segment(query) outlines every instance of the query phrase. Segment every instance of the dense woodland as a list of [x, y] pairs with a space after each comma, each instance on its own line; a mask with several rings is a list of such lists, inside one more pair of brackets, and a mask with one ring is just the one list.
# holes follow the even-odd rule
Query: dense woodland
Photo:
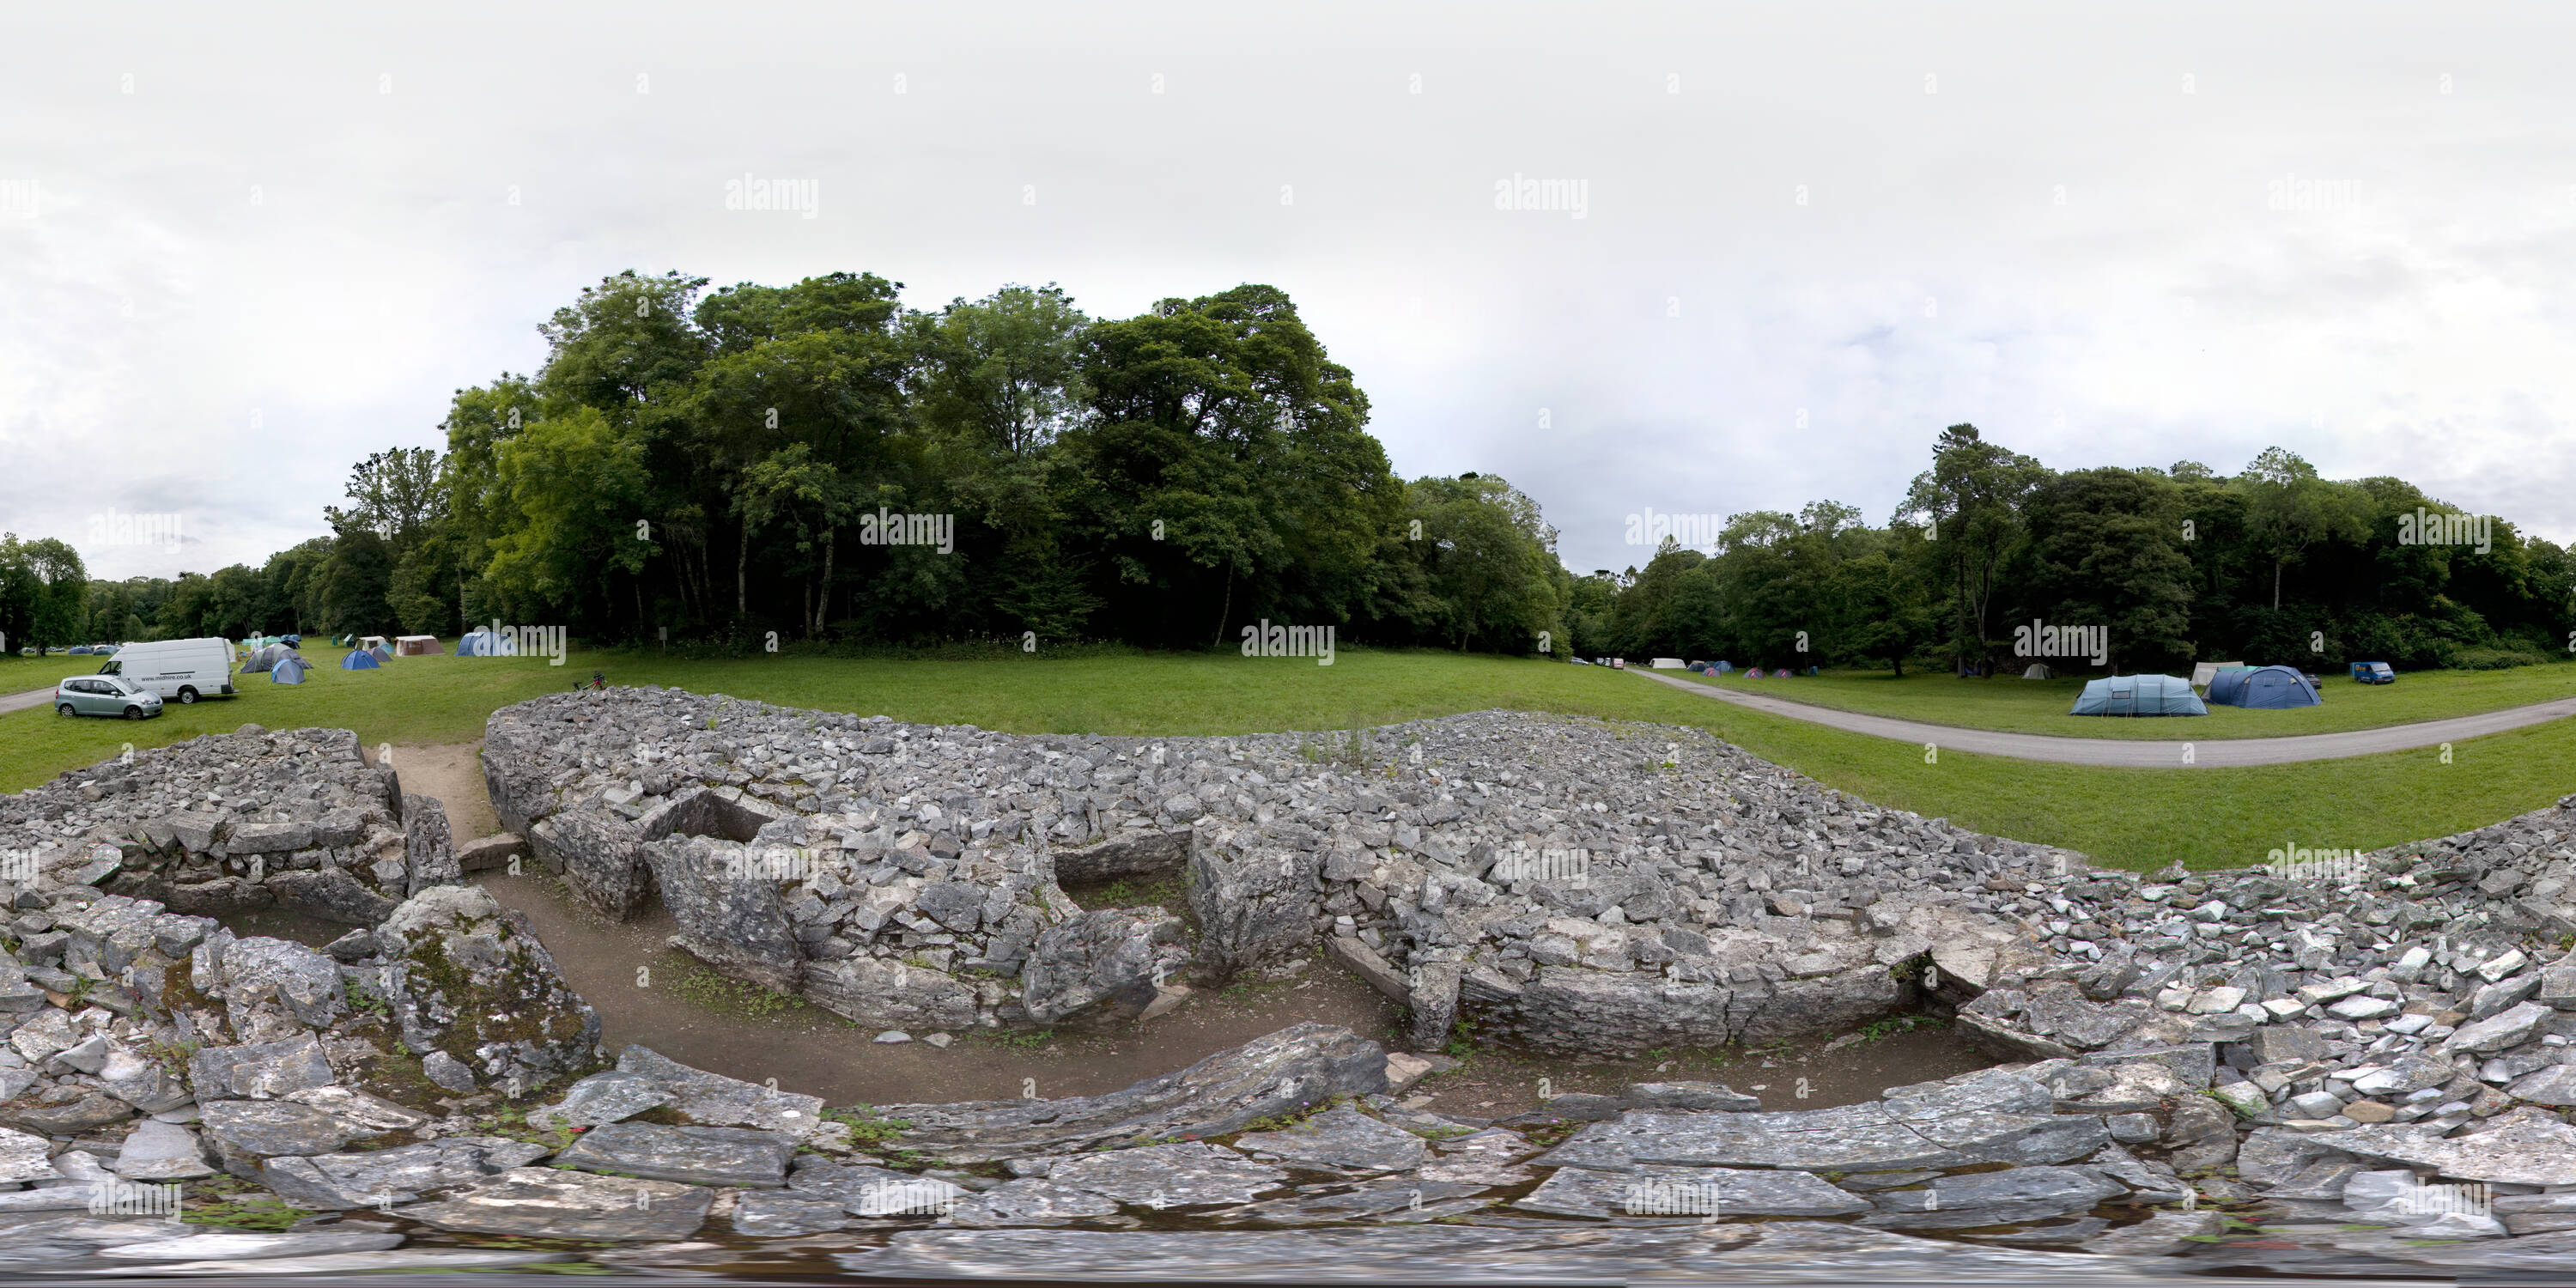
[[469, 622], [560, 624], [592, 643], [661, 638], [725, 649], [909, 645], [1105, 641], [1160, 648], [1231, 647], [1254, 621], [1337, 625], [1344, 642], [1522, 653], [1675, 655], [1759, 664], [1996, 669], [2009, 663], [2015, 624], [2106, 625], [2115, 670], [2166, 669], [2195, 658], [2476, 666], [2535, 661], [2567, 647], [2576, 574], [2565, 551], [2494, 520], [2487, 547], [2412, 542], [2413, 515], [2447, 509], [2394, 477], [2334, 482], [2277, 447], [2231, 477], [2197, 464], [2055, 472], [1960, 425], [1942, 432], [1899, 512], [1878, 528], [1838, 503], [1732, 516], [1710, 554], [1666, 542], [1639, 568], [1573, 576], [1535, 502], [1493, 475], [1399, 480], [1368, 428], [1368, 399], [1274, 287], [1248, 285], [1119, 320], [1087, 318], [1060, 289], [1016, 287], [933, 311], [905, 309], [896, 282], [840, 273], [780, 288], [628, 273], [605, 279], [539, 328], [551, 346], [543, 369], [456, 392], [443, 425], [447, 449], [389, 449], [360, 462], [321, 534], [265, 561], [167, 580], [90, 581], [64, 541], [0, 539], [0, 627], [15, 644], [266, 633], [454, 633]]

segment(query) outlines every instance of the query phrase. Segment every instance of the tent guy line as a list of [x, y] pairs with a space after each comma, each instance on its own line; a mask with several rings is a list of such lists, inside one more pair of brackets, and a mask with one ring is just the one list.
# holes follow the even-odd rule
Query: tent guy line
[[[2075, 738], [1946, 726], [1826, 708], [1766, 695], [1727, 690], [1632, 669], [1630, 673], [1705, 696], [1771, 714], [1902, 742], [1937, 744], [1939, 749], [2055, 763], [2144, 768], [2204, 768], [2288, 764], [2430, 747], [2544, 723], [2576, 714], [2576, 697], [2453, 718], [2372, 729], [2276, 738], [2141, 740]], [[2183, 761], [2184, 746], [2192, 747], [2192, 761]]]

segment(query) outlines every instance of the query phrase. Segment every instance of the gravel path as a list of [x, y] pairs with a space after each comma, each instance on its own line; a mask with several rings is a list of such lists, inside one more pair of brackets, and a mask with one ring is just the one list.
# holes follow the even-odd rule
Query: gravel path
[[1933, 744], [1942, 749], [2057, 763], [2129, 767], [2234, 767], [2298, 763], [2436, 746], [2576, 715], [2576, 698], [2567, 698], [2454, 718], [2371, 729], [2279, 738], [2146, 741], [2065, 737], [1953, 727], [1851, 712], [1763, 695], [1737, 692], [1635, 669], [1632, 673], [1711, 698], [1776, 715], [1898, 741]]
[[39, 688], [0, 697], [0, 713], [4, 713], [46, 705], [55, 690], [55, 684], [48, 684]]

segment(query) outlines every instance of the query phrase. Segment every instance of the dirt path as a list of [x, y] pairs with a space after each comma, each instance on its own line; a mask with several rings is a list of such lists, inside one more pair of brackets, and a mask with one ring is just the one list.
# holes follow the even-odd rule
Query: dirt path
[[1824, 726], [1906, 742], [1934, 744], [1943, 749], [2055, 763], [2129, 767], [2234, 767], [2296, 763], [2434, 746], [2576, 716], [2576, 698], [2566, 698], [2466, 716], [2380, 728], [2276, 738], [2185, 740], [2090, 739], [1945, 726], [1841, 710], [1766, 695], [1743, 693], [1632, 668], [1631, 673], [1716, 700]]
[[[637, 1042], [694, 1067], [823, 1097], [833, 1105], [1017, 1098], [1034, 1087], [1045, 1098], [1105, 1094], [1301, 1021], [1337, 1024], [1401, 1050], [1403, 1008], [1321, 958], [1282, 979], [1242, 982], [1197, 994], [1166, 1016], [1097, 1033], [968, 1035], [944, 1050], [922, 1041], [889, 1044], [819, 1008], [779, 1000], [719, 979], [664, 943], [677, 927], [658, 905], [634, 922], [616, 924], [597, 914], [542, 870], [484, 872], [476, 877], [502, 904], [525, 913], [574, 988], [598, 1010], [611, 1052]], [[1767, 1108], [1817, 1108], [1875, 1098], [1883, 1087], [1942, 1077], [1993, 1063], [1940, 1029], [1894, 1033], [1824, 1051], [1828, 1038], [1756, 1052], [1655, 1052], [1636, 1062], [1542, 1055], [1505, 1049], [1467, 1050], [1465, 1066], [1423, 1084], [1433, 1109], [1484, 1119], [1537, 1109], [1541, 1091], [1615, 1093], [1627, 1082], [1708, 1077], [1761, 1096]], [[404, 790], [440, 798], [459, 843], [497, 832], [474, 743], [393, 748]], [[324, 942], [342, 929], [262, 923], [257, 932]]]

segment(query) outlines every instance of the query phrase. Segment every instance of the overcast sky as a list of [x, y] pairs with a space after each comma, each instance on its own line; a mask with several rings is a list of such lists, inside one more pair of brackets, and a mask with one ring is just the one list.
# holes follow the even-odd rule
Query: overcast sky
[[[1883, 523], [1944, 425], [1965, 420], [2056, 468], [2202, 461], [2227, 473], [2279, 443], [2338, 478], [2398, 473], [2451, 503], [2568, 541], [2576, 473], [2576, 83], [2564, 66], [2576, 13], [2560, 6], [2172, 5], [1891, 6], [1196, 4], [443, 5], [421, 20], [338, 8], [14, 7], [0, 23], [0, 529], [72, 539], [96, 576], [206, 571], [318, 535], [355, 459], [390, 445], [434, 445], [451, 390], [542, 364], [538, 322], [602, 276], [626, 268], [768, 283], [857, 269], [903, 282], [912, 307], [1052, 280], [1101, 317], [1252, 281], [1279, 285], [1373, 400], [1373, 427], [1400, 475], [1499, 472], [1540, 500], [1575, 570], [1643, 563], [1623, 539], [1627, 515], [1787, 509], [1832, 497]], [[113, 512], [181, 514], [181, 548], [93, 543], [90, 520]], [[727, 180], [812, 181], [813, 213], [726, 210]], [[1575, 181], [1578, 210], [1497, 210], [1498, 180]]]

